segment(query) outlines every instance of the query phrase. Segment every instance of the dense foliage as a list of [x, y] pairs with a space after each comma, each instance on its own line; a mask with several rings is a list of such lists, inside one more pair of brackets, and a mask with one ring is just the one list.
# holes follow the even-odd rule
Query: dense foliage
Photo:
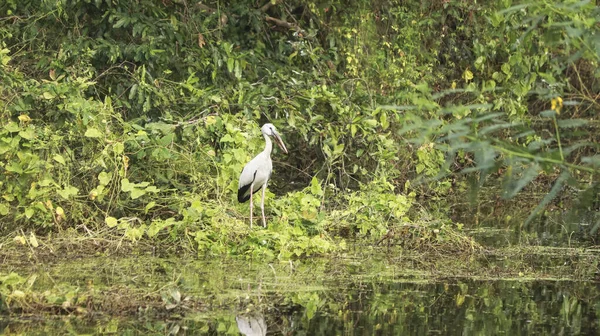
[[[457, 227], [446, 217], [453, 199], [484, 185], [486, 178], [504, 186], [503, 197], [512, 198], [533, 182], [545, 192], [532, 216], [542, 211], [568, 185], [587, 208], [598, 207], [600, 76], [600, 9], [591, 1], [540, 1], [525, 3], [506, 0], [482, 4], [475, 1], [264, 1], [212, 1], [199, 3], [182, 0], [60, 0], [6, 0], [0, 7], [0, 111], [2, 118], [0, 132], [0, 211], [5, 232], [32, 228], [39, 232], [76, 229], [82, 232], [99, 232], [109, 228], [133, 240], [145, 238], [192, 243], [199, 251], [288, 256], [327, 252], [344, 246], [340, 238], [359, 237], [375, 240], [410, 225], [428, 228], [425, 239], [447, 239]], [[282, 133], [291, 155], [274, 154], [275, 170], [267, 199], [269, 230], [249, 229], [247, 205], [236, 204], [237, 177], [245, 163], [263, 147], [259, 125], [270, 120]]]

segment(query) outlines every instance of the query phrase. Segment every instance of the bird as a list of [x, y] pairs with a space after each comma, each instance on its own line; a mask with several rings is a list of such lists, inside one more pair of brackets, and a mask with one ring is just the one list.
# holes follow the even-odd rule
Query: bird
[[274, 125], [270, 123], [266, 123], [261, 127], [261, 131], [266, 143], [263, 151], [256, 156], [249, 162], [245, 165], [239, 178], [238, 191], [238, 202], [243, 203], [250, 200], [250, 226], [252, 229], [253, 215], [253, 202], [252, 195], [262, 188], [261, 209], [263, 226], [266, 227], [266, 222], [264, 208], [265, 193], [268, 181], [272, 172], [272, 165], [271, 154], [273, 145], [270, 137], [272, 137], [285, 154], [289, 154], [281, 138]]

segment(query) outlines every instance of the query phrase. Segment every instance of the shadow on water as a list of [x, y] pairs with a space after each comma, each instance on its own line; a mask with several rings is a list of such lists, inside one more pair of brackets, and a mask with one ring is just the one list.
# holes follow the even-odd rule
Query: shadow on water
[[[208, 309], [183, 309], [162, 317], [149, 317], [141, 314], [125, 317], [111, 317], [100, 315], [93, 318], [80, 318], [54, 316], [29, 318], [25, 316], [17, 319], [0, 316], [0, 334], [8, 335], [109, 334], [134, 335], [373, 335], [425, 334], [430, 335], [522, 335], [531, 334], [574, 335], [578, 334], [591, 335], [600, 333], [600, 287], [597, 283], [570, 281], [479, 281], [458, 279], [408, 280], [404, 277], [343, 276], [338, 279], [331, 277], [321, 280], [318, 286], [310, 286], [310, 281], [297, 287], [278, 276], [253, 283], [237, 280], [233, 285], [223, 284], [222, 289], [229, 288], [218, 295], [203, 296]], [[200, 296], [204, 289], [194, 287], [206, 280], [187, 279], [179, 279], [181, 291]]]

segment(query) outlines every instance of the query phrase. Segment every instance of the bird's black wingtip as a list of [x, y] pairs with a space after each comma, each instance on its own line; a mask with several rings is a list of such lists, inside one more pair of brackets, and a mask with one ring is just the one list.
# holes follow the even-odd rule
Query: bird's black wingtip
[[250, 184], [243, 186], [241, 186], [238, 190], [238, 198], [237, 196], [238, 202], [243, 203], [249, 200], [250, 198], [250, 194], [248, 193], [247, 192], [250, 187]]

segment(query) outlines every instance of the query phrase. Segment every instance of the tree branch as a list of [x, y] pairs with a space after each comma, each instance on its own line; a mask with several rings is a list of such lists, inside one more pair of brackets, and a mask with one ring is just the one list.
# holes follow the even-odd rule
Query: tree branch
[[274, 2], [270, 0], [265, 4], [260, 9], [261, 12], [265, 12], [271, 7], [275, 5], [279, 4], [284, 1], [282, 0], [275, 0]]
[[217, 12], [217, 10], [206, 5], [200, 2], [199, 2], [195, 5], [203, 11], [210, 13], [208, 14], [213, 14]]
[[304, 33], [304, 29], [303, 31], [297, 24], [292, 23], [272, 17], [267, 15], [266, 18], [265, 16], [266, 21], [274, 23], [275, 25], [289, 29], [293, 29], [297, 31], [298, 32]]

